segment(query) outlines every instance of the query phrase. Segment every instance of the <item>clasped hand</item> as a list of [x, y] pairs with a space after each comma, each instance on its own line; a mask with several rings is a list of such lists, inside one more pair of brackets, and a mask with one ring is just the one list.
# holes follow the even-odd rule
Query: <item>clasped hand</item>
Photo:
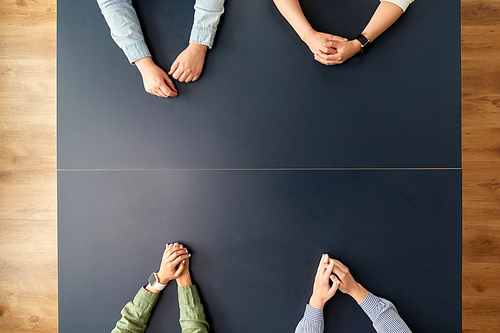
[[187, 249], [181, 244], [176, 243], [174, 244], [167, 244], [165, 250], [163, 254], [162, 260], [159, 271], [157, 275], [160, 283], [165, 284], [174, 279], [178, 279], [184, 275], [189, 273], [188, 267], [190, 255]]
[[319, 62], [326, 65], [334, 65], [341, 64], [356, 54], [361, 51], [361, 44], [356, 40], [352, 40], [350, 41], [345, 38], [315, 31], [314, 33], [304, 38], [304, 41], [308, 46], [314, 55], [314, 59]]
[[[339, 261], [328, 257], [328, 254], [323, 254], [319, 264], [314, 284], [313, 291], [309, 304], [314, 307], [322, 310], [326, 302], [334, 296], [337, 290], [347, 294], [354, 298], [359, 304], [365, 299], [368, 294], [367, 290], [355, 281], [348, 268]], [[330, 281], [332, 281], [333, 285], [330, 285]]]

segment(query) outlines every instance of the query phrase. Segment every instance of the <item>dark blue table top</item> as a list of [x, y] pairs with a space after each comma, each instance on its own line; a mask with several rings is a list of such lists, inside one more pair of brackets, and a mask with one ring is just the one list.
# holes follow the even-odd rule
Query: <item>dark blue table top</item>
[[[59, 172], [59, 288], [60, 332], [109, 332], [120, 317], [119, 311], [147, 281], [150, 273], [158, 268], [165, 242], [182, 241], [192, 252], [191, 273], [200, 290], [213, 332], [293, 332], [311, 295], [314, 276], [321, 254], [326, 252], [345, 263], [357, 280], [373, 293], [393, 301], [401, 315], [414, 332], [460, 332], [461, 325], [461, 170], [437, 170], [433, 171], [134, 171]], [[345, 332], [370, 332], [371, 322], [351, 297], [338, 293], [325, 307], [326, 331]], [[148, 332], [179, 331], [175, 281], [164, 292], [152, 318]]]
[[[192, 250], [192, 275], [200, 291], [213, 333], [293, 332], [310, 296], [318, 260], [324, 251], [344, 262], [363, 285], [375, 294], [391, 300], [414, 332], [461, 332], [461, 179], [460, 2], [450, 0], [414, 2], [396, 24], [376, 40], [368, 54], [356, 56], [340, 66], [323, 66], [316, 61], [270, 0], [241, 1], [227, 0], [213, 50], [209, 51], [201, 80], [190, 84], [175, 83], [180, 93], [177, 98], [161, 99], [145, 93], [139, 71], [131, 65], [110, 37], [108, 28], [95, 1], [58, 1], [58, 164], [59, 332], [109, 332], [120, 317], [119, 312], [158, 266], [165, 242], [182, 241]], [[155, 61], [166, 70], [187, 44], [193, 16], [193, 2], [147, 0], [134, 2]], [[304, 11], [316, 29], [352, 38], [361, 31], [378, 4], [378, 0], [326, 1], [302, 1]], [[351, 298], [339, 293], [325, 307], [326, 332], [370, 332], [371, 322]], [[163, 293], [150, 322], [148, 332], [180, 331], [174, 282]]]
[[[169, 169], [285, 168], [334, 167], [424, 167], [455, 168], [461, 166], [460, 41], [460, 2], [417, 0], [391, 28], [375, 41], [369, 53], [356, 56], [340, 66], [325, 66], [313, 60], [312, 54], [269, 0], [242, 1], [228, 0], [213, 49], [209, 50], [203, 75], [197, 82], [186, 84], [177, 83], [179, 97], [165, 100], [145, 93], [139, 71], [131, 65], [110, 37], [109, 30], [95, 1], [59, 2], [58, 7], [58, 169], [86, 168]], [[135, 1], [154, 60], [167, 71], [176, 57], [187, 45], [192, 22], [193, 10], [191, 2], [155, 1]], [[303, 7], [313, 26], [321, 30], [351, 38], [364, 28], [379, 1], [356, 0], [348, 1], [315, 1], [304, 2]]]

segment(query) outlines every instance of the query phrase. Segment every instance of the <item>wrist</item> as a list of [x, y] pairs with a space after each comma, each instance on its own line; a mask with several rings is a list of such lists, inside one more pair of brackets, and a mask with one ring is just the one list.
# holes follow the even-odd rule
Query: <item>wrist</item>
[[145, 69], [145, 68], [150, 67], [155, 65], [151, 57], [149, 56], [138, 59], [134, 63], [141, 72]]
[[169, 281], [171, 280], [162, 276], [159, 273], [157, 274], [158, 282], [163, 285], [167, 285]]
[[362, 48], [362, 45], [360, 41], [356, 39], [348, 41], [354, 46], [357, 52], [360, 52]]
[[307, 28], [302, 30], [303, 31], [297, 32], [302, 41], [306, 43], [307, 44], [309, 44], [310, 39], [313, 37], [316, 32], [312, 27]]
[[317, 297], [313, 294], [310, 299], [309, 304], [311, 306], [318, 309], [323, 309], [326, 302], [327, 301], [322, 300], [322, 299]]
[[188, 47], [192, 49], [194, 49], [201, 52], [207, 52], [205, 51], [209, 48], [208, 47], [207, 45], [191, 42]]
[[356, 283], [356, 286], [353, 291], [348, 294], [355, 299], [358, 304], [362, 303], [364, 301], [368, 294], [368, 292], [363, 286], [358, 283]]
[[360, 33], [367, 38], [371, 42], [373, 42], [376, 37], [375, 34], [370, 31], [364, 31]]
[[160, 292], [161, 291], [157, 289], [152, 287], [149, 283], [145, 288], [146, 291], [147, 289], [147, 291], [155, 294], [159, 294]]
[[176, 281], [178, 285], [178, 287], [183, 287], [192, 285], [192, 281], [190, 276], [188, 273], [186, 276], [182, 276], [176, 279]]

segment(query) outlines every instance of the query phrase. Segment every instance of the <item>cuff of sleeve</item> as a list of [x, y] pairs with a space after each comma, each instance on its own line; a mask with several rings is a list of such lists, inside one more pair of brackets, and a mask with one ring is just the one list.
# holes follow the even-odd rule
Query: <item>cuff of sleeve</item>
[[359, 305], [363, 310], [365, 313], [369, 313], [373, 311], [376, 308], [379, 301], [379, 298], [371, 293], [369, 292], [366, 298]]
[[198, 294], [197, 289], [195, 285], [191, 285], [191, 286], [178, 287], [178, 297], [179, 305], [183, 305], [192, 306], [200, 303], [200, 298]]
[[156, 303], [160, 296], [160, 294], [155, 294], [148, 291], [143, 287], [139, 290], [139, 291], [134, 298], [133, 303], [138, 306], [144, 308], [153, 307]]
[[191, 32], [190, 38], [189, 42], [192, 43], [202, 44], [207, 46], [211, 49], [213, 44], [216, 32], [213, 29], [205, 27], [194, 25], [193, 26]]
[[413, 2], [413, 0], [410, 1], [406, 0], [380, 0], [381, 2], [384, 1], [390, 2], [394, 4], [400, 6], [403, 11], [404, 12], [405, 12], [411, 2]]
[[137, 60], [138, 60], [145, 57], [151, 57], [151, 55], [147, 46], [144, 41], [139, 41], [137, 42], [132, 44], [126, 45], [123, 49], [124, 52], [129, 62], [132, 64]]
[[304, 314], [304, 317], [311, 321], [318, 322], [323, 322], [324, 320], [323, 315], [323, 311], [322, 309], [318, 309], [307, 304], [306, 307]]

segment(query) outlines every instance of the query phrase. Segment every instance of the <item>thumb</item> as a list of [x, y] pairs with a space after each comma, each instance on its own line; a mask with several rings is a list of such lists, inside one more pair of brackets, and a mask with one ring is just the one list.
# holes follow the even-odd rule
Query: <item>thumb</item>
[[340, 280], [338, 280], [333, 273], [330, 277], [333, 283], [332, 287], [330, 289], [330, 293], [335, 294], [338, 289], [340, 284]]
[[178, 92], [178, 91], [175, 87], [171, 79], [167, 76], [166, 76], [164, 81], [167, 87], [173, 92], [177, 94]]
[[172, 75], [177, 69], [179, 65], [179, 61], [176, 60], [172, 65], [169, 72], [167, 73], [170, 75]]

